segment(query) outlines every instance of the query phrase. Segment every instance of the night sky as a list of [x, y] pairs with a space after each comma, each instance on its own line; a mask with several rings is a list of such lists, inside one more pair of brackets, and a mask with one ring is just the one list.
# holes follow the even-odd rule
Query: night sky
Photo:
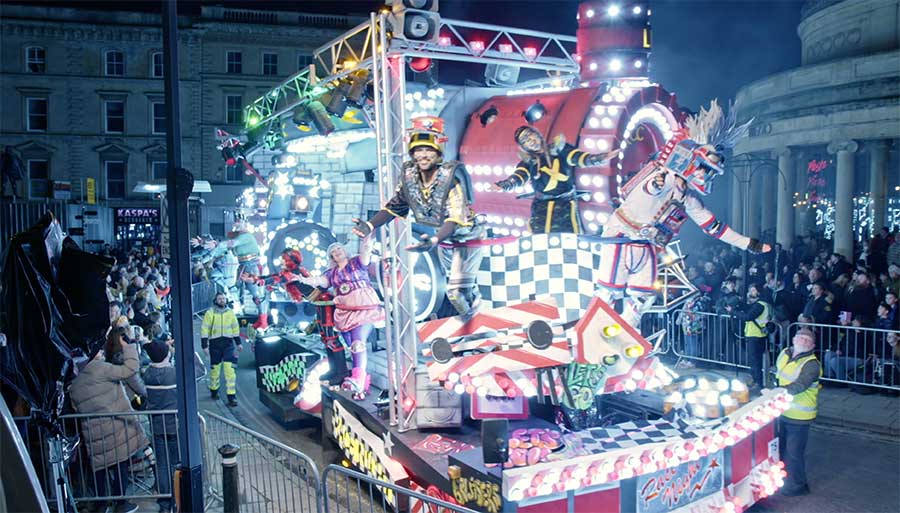
[[[680, 104], [693, 110], [713, 98], [732, 99], [741, 86], [771, 74], [799, 66], [800, 44], [796, 29], [800, 19], [801, 0], [656, 0], [649, 2], [652, 9], [653, 45], [650, 73], [652, 79], [678, 95]], [[440, 0], [441, 14], [446, 17], [571, 35], [575, 35], [578, 0]], [[197, 13], [200, 5], [223, 4], [239, 8], [292, 10], [301, 12], [365, 15], [383, 5], [383, 1], [303, 0], [279, 1], [215, 1], [185, 0], [180, 2], [180, 11]], [[158, 10], [159, 1], [126, 2], [54, 0], [16, 3], [46, 4], [111, 9]], [[622, 4], [633, 4], [635, 0], [622, 0]], [[482, 80], [480, 74], [469, 78]]]

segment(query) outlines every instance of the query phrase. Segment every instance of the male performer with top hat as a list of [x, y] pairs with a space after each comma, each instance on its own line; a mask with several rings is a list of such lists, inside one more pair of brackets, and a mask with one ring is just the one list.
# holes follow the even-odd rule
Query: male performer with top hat
[[514, 137], [522, 152], [522, 158], [512, 175], [503, 180], [496, 182], [494, 190], [509, 190], [525, 184], [530, 181], [534, 190], [529, 225], [532, 233], [569, 232], [580, 233], [584, 232], [578, 209], [578, 198], [576, 168], [595, 166], [615, 157], [619, 153], [618, 149], [608, 153], [590, 154], [566, 143], [564, 137], [558, 135], [552, 144], [548, 144], [540, 133], [534, 128], [528, 125], [517, 128]]
[[435, 117], [421, 117], [413, 120], [408, 149], [411, 160], [404, 163], [400, 183], [394, 196], [368, 221], [357, 220], [353, 232], [360, 237], [366, 236], [395, 217], [405, 217], [411, 212], [417, 223], [435, 228], [437, 232], [433, 236], [423, 235], [420, 243], [406, 248], [410, 251], [426, 252], [444, 242], [453, 246], [440, 246], [441, 264], [448, 276], [447, 297], [459, 315], [470, 316], [475, 312], [480, 301], [476, 280], [476, 276], [483, 254], [482, 248], [477, 244], [469, 244], [485, 237], [485, 233], [470, 205], [473, 203], [473, 190], [470, 179], [463, 165], [457, 161], [443, 161], [443, 120]]

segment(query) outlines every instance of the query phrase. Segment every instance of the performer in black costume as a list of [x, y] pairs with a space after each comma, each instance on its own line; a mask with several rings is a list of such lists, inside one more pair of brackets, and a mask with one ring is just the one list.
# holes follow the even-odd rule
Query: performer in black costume
[[595, 166], [616, 156], [619, 150], [607, 153], [590, 154], [566, 143], [563, 137], [558, 135], [553, 144], [548, 146], [543, 137], [534, 127], [522, 126], [515, 131], [515, 140], [522, 150], [523, 159], [518, 164], [513, 174], [495, 184], [495, 190], [509, 190], [531, 181], [534, 193], [529, 224], [532, 233], [569, 232], [580, 233], [584, 231], [578, 210], [576, 168]]
[[469, 316], [475, 312], [480, 302], [476, 276], [483, 254], [482, 246], [465, 244], [485, 238], [485, 231], [470, 206], [474, 200], [470, 178], [461, 163], [456, 161], [442, 161], [443, 150], [442, 119], [425, 117], [414, 119], [408, 149], [412, 160], [404, 163], [402, 180], [394, 196], [368, 221], [358, 221], [352, 232], [362, 238], [396, 217], [406, 217], [411, 211], [417, 223], [437, 228], [434, 236], [423, 235], [420, 243], [406, 248], [410, 251], [427, 252], [443, 241], [454, 243], [453, 247], [440, 247], [441, 264], [448, 277], [447, 298], [460, 315]]

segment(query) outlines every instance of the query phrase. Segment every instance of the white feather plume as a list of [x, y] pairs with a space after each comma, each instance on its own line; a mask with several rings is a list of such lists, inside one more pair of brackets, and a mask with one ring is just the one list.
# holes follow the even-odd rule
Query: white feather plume
[[699, 113], [686, 119], [684, 124], [688, 131], [690, 139], [700, 144], [709, 144], [721, 149], [729, 149], [734, 147], [738, 140], [745, 136], [753, 119], [741, 125], [737, 125], [733, 103], [729, 105], [729, 112], [727, 117], [715, 98], [707, 109], [702, 107]]

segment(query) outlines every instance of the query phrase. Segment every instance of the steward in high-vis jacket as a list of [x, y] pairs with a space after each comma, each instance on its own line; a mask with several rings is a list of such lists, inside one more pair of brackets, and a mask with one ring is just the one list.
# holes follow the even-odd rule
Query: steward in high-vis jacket
[[201, 343], [202, 347], [209, 357], [211, 369], [209, 383], [209, 390], [213, 399], [217, 398], [220, 385], [220, 374], [224, 369], [224, 374], [229, 406], [236, 406], [236, 376], [235, 367], [237, 363], [237, 354], [242, 348], [238, 322], [234, 313], [227, 305], [227, 299], [224, 293], [219, 293], [215, 296], [214, 304], [204, 315], [201, 326]]
[[822, 375], [821, 365], [814, 352], [815, 342], [813, 331], [803, 328], [794, 335], [792, 347], [788, 347], [780, 353], [776, 361], [777, 385], [785, 388], [793, 397], [790, 408], [783, 413], [779, 421], [779, 445], [787, 476], [781, 493], [790, 496], [809, 494], [805, 468], [805, 451], [810, 425], [817, 415], [817, 399], [820, 386], [819, 380]]

